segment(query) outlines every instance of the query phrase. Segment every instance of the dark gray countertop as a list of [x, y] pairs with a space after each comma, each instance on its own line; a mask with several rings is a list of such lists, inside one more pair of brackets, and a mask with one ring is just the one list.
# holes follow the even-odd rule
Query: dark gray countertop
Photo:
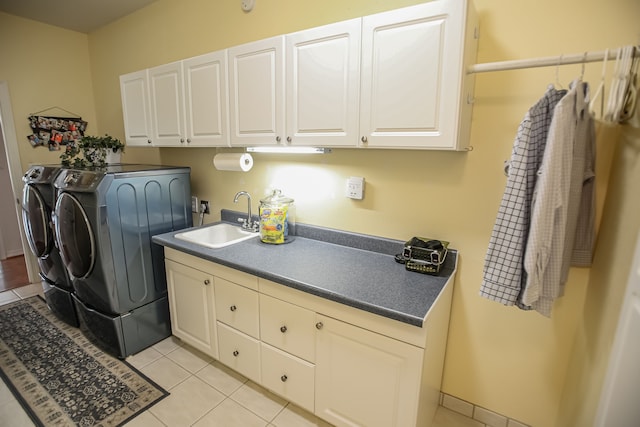
[[[175, 238], [176, 234], [183, 230], [157, 235], [152, 238], [153, 242], [312, 294], [376, 314], [416, 326], [421, 326], [430, 308], [455, 270], [457, 263], [457, 251], [451, 249], [438, 276], [427, 275], [409, 271], [394, 260], [394, 254], [401, 252], [404, 242], [353, 233], [297, 224], [296, 237], [290, 244], [272, 245], [262, 243], [258, 237], [218, 249], [212, 249]], [[223, 212], [223, 220], [230, 217]]]

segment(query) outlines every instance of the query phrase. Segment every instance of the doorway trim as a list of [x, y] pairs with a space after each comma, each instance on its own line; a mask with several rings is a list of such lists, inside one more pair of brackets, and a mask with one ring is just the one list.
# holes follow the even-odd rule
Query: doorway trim
[[0, 81], [0, 129], [3, 133], [3, 136], [11, 185], [18, 223], [26, 266], [30, 283], [39, 283], [38, 268], [36, 264], [35, 257], [31, 256], [31, 252], [27, 244], [24, 230], [21, 218], [21, 211], [22, 177], [22, 171], [16, 131], [15, 129], [8, 84], [6, 81]]

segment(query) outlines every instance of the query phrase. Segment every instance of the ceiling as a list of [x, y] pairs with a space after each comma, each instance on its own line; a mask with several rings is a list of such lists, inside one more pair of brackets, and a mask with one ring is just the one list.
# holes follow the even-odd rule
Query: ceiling
[[154, 2], [156, 0], [0, 0], [0, 11], [10, 14], [83, 33], [89, 33], [99, 28]]

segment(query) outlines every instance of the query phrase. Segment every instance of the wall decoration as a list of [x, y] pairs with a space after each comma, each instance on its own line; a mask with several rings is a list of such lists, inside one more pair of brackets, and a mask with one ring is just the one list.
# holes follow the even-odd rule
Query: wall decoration
[[[47, 146], [50, 151], [57, 151], [61, 149], [60, 145], [75, 145], [79, 139], [83, 137], [88, 123], [79, 116], [59, 107], [51, 107], [30, 115], [28, 119], [33, 133], [27, 137], [32, 147]], [[54, 109], [59, 109], [75, 117], [63, 117], [41, 114]]]

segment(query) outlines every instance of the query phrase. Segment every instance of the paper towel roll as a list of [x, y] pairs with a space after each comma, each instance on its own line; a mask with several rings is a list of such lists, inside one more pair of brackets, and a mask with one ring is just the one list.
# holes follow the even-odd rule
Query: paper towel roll
[[251, 155], [247, 153], [224, 153], [215, 155], [213, 162], [216, 169], [226, 171], [238, 171], [247, 172], [253, 167], [253, 159]]

